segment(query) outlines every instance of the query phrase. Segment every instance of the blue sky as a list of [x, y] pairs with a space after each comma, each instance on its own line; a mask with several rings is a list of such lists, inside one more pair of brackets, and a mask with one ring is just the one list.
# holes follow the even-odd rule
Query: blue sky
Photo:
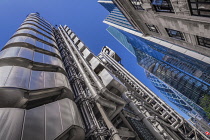
[[[47, 20], [53, 25], [68, 25], [87, 46], [92, 50], [94, 54], [98, 54], [103, 46], [108, 46], [114, 50], [122, 59], [122, 63], [127, 70], [129, 71], [154, 92], [161, 96], [161, 95], [158, 91], [150, 82], [146, 77], [143, 69], [139, 66], [137, 64], [136, 58], [132, 55], [119, 43], [106, 31], [107, 25], [102, 22], [109, 13], [101, 5], [97, 3], [97, 0], [82, 0], [84, 1], [76, 0], [0, 0], [0, 49], [4, 46], [9, 39], [20, 25], [29, 13], [34, 12], [39, 12], [41, 16]], [[173, 104], [169, 103], [171, 105], [177, 110], [177, 108]], [[162, 98], [168, 100], [164, 97], [160, 97]]]

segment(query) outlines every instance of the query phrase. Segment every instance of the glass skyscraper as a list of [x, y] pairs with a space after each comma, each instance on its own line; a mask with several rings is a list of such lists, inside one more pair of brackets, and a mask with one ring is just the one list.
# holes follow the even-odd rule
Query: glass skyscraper
[[[169, 43], [155, 38], [142, 36], [141, 33], [132, 28], [125, 17], [116, 6], [110, 13], [110, 15], [103, 21], [111, 26], [107, 28], [107, 31], [129, 50], [133, 54], [136, 56], [139, 65], [154, 75], [159, 79], [165, 83], [165, 87], [170, 86], [179, 92], [173, 94], [181, 93], [183, 99], [189, 100], [189, 103], [195, 103], [199, 105], [204, 97], [210, 95], [210, 67], [206, 57], [202, 56], [202, 59], [200, 59], [201, 55], [171, 44], [170, 48], [168, 45]], [[206, 120], [208, 120], [207, 116], [199, 106], [193, 104], [193, 108], [198, 111], [201, 116]], [[185, 108], [181, 102], [176, 104], [177, 106]], [[106, 6], [104, 3], [103, 5], [105, 8]], [[111, 18], [113, 17], [119, 17], [117, 18]]]
[[[138, 64], [161, 80], [166, 83], [165, 86], [169, 85], [184, 95], [183, 97], [186, 97], [195, 103], [199, 105], [200, 99], [204, 96], [209, 94], [209, 83], [201, 79], [201, 77], [196, 77], [195, 73], [203, 73], [208, 71], [203, 72], [201, 68], [208, 70], [208, 65], [192, 58], [190, 58], [187, 56], [183, 56], [182, 54], [158, 45], [151, 42], [147, 42], [143, 39], [123, 31], [110, 26], [107, 30], [131, 52], [134, 53], [137, 58]], [[197, 108], [201, 114], [200, 115], [207, 119], [207, 117], [200, 109], [202, 108]], [[192, 105], [196, 108], [197, 106]], [[179, 58], [176, 56], [180, 56]]]
[[[155, 87], [165, 96], [174, 104], [182, 111], [189, 116], [194, 117], [197, 115], [202, 114], [200, 115], [205, 116], [205, 111], [204, 113], [203, 109], [193, 102], [186, 97], [182, 94], [174, 89], [167, 85], [162, 81], [149, 72], [145, 71], [146, 75], [150, 80]], [[202, 116], [196, 116], [200, 118]]]

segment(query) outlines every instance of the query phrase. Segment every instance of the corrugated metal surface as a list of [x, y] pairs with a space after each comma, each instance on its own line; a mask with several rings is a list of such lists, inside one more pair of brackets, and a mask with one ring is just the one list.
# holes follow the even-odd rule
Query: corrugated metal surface
[[[68, 99], [63, 99], [58, 101], [48, 104], [35, 108], [28, 110], [9, 108], [0, 109], [0, 129], [1, 127], [0, 135], [0, 139], [3, 140], [52, 140], [56, 138], [62, 134], [68, 129], [77, 126], [76, 130], [77, 129], [84, 129], [83, 123], [77, 107], [73, 101]], [[82, 134], [77, 134], [83, 136], [85, 131], [80, 131]]]

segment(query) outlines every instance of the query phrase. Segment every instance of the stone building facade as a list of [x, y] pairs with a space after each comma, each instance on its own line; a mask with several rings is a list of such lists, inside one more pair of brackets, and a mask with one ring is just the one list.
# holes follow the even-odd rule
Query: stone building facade
[[210, 4], [207, 2], [196, 1], [190, 0], [148, 0], [113, 0], [113, 1], [123, 13], [130, 22], [137, 30], [141, 32], [146, 36], [151, 36], [171, 43], [189, 50], [194, 51], [207, 56], [210, 56], [210, 33], [209, 35], [210, 29]]

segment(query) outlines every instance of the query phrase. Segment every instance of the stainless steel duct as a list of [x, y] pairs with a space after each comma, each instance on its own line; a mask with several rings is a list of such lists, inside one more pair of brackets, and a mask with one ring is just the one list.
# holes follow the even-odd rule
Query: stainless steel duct
[[[104, 99], [100, 96], [98, 95], [96, 90], [95, 90], [91, 84], [91, 82], [82, 66], [70, 45], [69, 45], [68, 41], [69, 41], [70, 41], [72, 45], [73, 43], [70, 38], [69, 38], [67, 42], [66, 36], [68, 38], [67, 34], [65, 32], [62, 27], [61, 25], [58, 29], [59, 29], [60, 33], [63, 38], [66, 45], [76, 64], [84, 79], [85, 83], [90, 91], [91, 95], [92, 93], [92, 98], [94, 98], [96, 102], [97, 107], [101, 114], [108, 128], [113, 135], [112, 136], [114, 140], [121, 140], [120, 136], [118, 134], [117, 130], [113, 125], [107, 116], [104, 110], [101, 106], [102, 105], [111, 109], [116, 109], [116, 105], [113, 103]], [[94, 78], [96, 77], [95, 75]], [[78, 56], [80, 56], [79, 54]]]
[[125, 99], [131, 108], [135, 113], [137, 116], [138, 114], [138, 116], [141, 120], [141, 121], [145, 122], [144, 123], [153, 135], [159, 140], [164, 140], [164, 139], [159, 133], [154, 130], [154, 128], [148, 120], [139, 110], [135, 104], [127, 97], [126, 93], [123, 93], [122, 95], [123, 99]]
[[125, 105], [126, 103], [123, 99], [116, 95], [115, 95], [109, 91], [108, 90], [103, 84], [98, 77], [89, 66], [86, 61], [81, 54], [76, 48], [76, 47], [73, 42], [72, 42], [70, 38], [65, 31], [61, 25], [60, 27], [68, 40], [70, 41], [71, 45], [73, 45], [75, 49], [75, 52], [81, 61], [81, 62], [84, 66], [90, 75], [94, 82], [97, 86], [99, 89], [101, 94], [108, 99], [112, 101], [113, 101], [118, 104], [118, 105], [115, 111], [114, 111], [115, 113], [110, 116], [111, 119], [122, 110], [122, 109]]

